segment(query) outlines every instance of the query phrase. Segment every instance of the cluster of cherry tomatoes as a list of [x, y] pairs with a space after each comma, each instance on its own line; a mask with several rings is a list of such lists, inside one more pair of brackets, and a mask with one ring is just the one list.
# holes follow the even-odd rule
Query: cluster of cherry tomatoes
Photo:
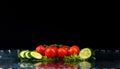
[[39, 45], [38, 45], [35, 50], [37, 50], [35, 51], [41, 54], [41, 55], [46, 56], [49, 58], [56, 58], [56, 57], [60, 58], [60, 59], [65, 57], [66, 56], [70, 56], [76, 54], [78, 55], [80, 51], [80, 49], [78, 45], [74, 45], [70, 46], [66, 45], [62, 45], [60, 46], [56, 44], [49, 45], [45, 46], [47, 45], [41, 45], [43, 44]]

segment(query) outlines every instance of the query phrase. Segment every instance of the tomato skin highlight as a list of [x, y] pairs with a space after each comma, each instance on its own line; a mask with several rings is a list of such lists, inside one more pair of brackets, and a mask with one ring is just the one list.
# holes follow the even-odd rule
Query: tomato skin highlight
[[70, 56], [75, 54], [79, 54], [79, 50], [80, 51], [79, 47], [74, 46], [74, 48], [72, 45], [68, 51], [68, 55]]
[[62, 48], [64, 48], [66, 50], [70, 49], [69, 48], [67, 45], [63, 45]]
[[54, 48], [57, 54], [58, 51], [58, 47], [56, 46], [52, 46], [53, 50]]
[[36, 47], [36, 52], [41, 53], [39, 54], [45, 55], [45, 50], [46, 48], [42, 45], [40, 45]]
[[64, 48], [67, 52], [67, 57], [69, 54], [68, 55], [69, 46], [65, 45], [64, 45], [61, 47]]
[[60, 58], [64, 58], [67, 54], [67, 50], [63, 49], [65, 48], [60, 48], [59, 47], [57, 56]]
[[48, 47], [45, 51], [45, 56], [47, 56], [49, 58], [55, 58], [55, 57], [57, 54], [54, 48], [50, 47]]
[[76, 48], [79, 52], [80, 50], [80, 49], [78, 45], [72, 45], [72, 47]]
[[50, 45], [47, 47], [52, 48], [56, 51], [56, 56], [57, 58], [58, 46], [56, 45]]

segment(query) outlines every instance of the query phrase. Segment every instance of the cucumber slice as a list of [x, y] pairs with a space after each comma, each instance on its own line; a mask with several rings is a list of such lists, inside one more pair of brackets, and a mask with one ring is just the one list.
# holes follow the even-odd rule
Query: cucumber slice
[[42, 59], [42, 55], [39, 53], [35, 51], [31, 51], [30, 54], [32, 58], [37, 59]]
[[30, 54], [29, 56], [30, 51], [27, 51], [24, 53], [25, 57], [25, 58], [30, 59], [31, 59]]
[[92, 52], [90, 48], [85, 48], [81, 49], [81, 51], [79, 53], [80, 58], [83, 60], [90, 58], [92, 54]]
[[20, 58], [21, 59], [25, 59], [25, 53], [30, 50], [24, 50], [22, 51], [18, 54], [19, 59]]

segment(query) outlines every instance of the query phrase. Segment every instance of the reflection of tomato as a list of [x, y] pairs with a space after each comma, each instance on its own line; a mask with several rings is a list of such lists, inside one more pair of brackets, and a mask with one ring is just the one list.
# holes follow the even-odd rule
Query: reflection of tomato
[[57, 69], [57, 67], [56, 63], [48, 62], [47, 63], [43, 63], [38, 66], [36, 66], [36, 69]]
[[67, 55], [67, 51], [63, 48], [59, 48], [58, 50], [58, 54], [57, 54], [59, 58], [63, 58]]
[[64, 62], [57, 62], [56, 65], [57, 65], [57, 69], [65, 69], [66, 68], [66, 64], [65, 66]]
[[36, 52], [38, 52], [42, 54], [43, 55], [45, 55], [45, 47], [42, 45], [40, 45], [36, 47]]
[[43, 69], [57, 69], [56, 63], [48, 62], [46, 65], [47, 67]]
[[47, 56], [49, 58], [54, 58], [56, 55], [57, 54], [54, 48], [50, 47], [49, 47], [47, 48], [46, 48], [45, 52], [45, 56]]
[[[38, 64], [40, 63], [35, 64], [36, 69], [67, 69], [65, 68], [70, 69], [79, 69], [78, 65], [73, 66], [75, 65], [71, 65], [71, 63], [67, 64], [63, 62], [59, 61], [60, 62], [50, 62], [42, 63]], [[37, 66], [36, 67], [36, 65], [37, 65]]]
[[70, 69], [75, 69], [74, 66], [68, 65], [67, 64], [67, 68]]
[[79, 69], [79, 65], [77, 64], [74, 65], [74, 61], [73, 63], [70, 63], [66, 64], [67, 69]]

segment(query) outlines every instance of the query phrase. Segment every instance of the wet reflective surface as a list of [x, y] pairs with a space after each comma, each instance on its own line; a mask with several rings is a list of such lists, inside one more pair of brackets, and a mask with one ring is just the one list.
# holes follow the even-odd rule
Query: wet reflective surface
[[96, 60], [92, 61], [83, 61], [77, 62], [65, 63], [60, 61], [54, 62], [29, 62], [31, 61], [27, 62], [23, 62], [18, 59], [17, 55], [19, 52], [19, 50], [0, 50], [0, 69], [113, 69], [120, 68], [120, 54], [119, 50], [97, 50], [96, 48], [95, 52], [96, 50]]

